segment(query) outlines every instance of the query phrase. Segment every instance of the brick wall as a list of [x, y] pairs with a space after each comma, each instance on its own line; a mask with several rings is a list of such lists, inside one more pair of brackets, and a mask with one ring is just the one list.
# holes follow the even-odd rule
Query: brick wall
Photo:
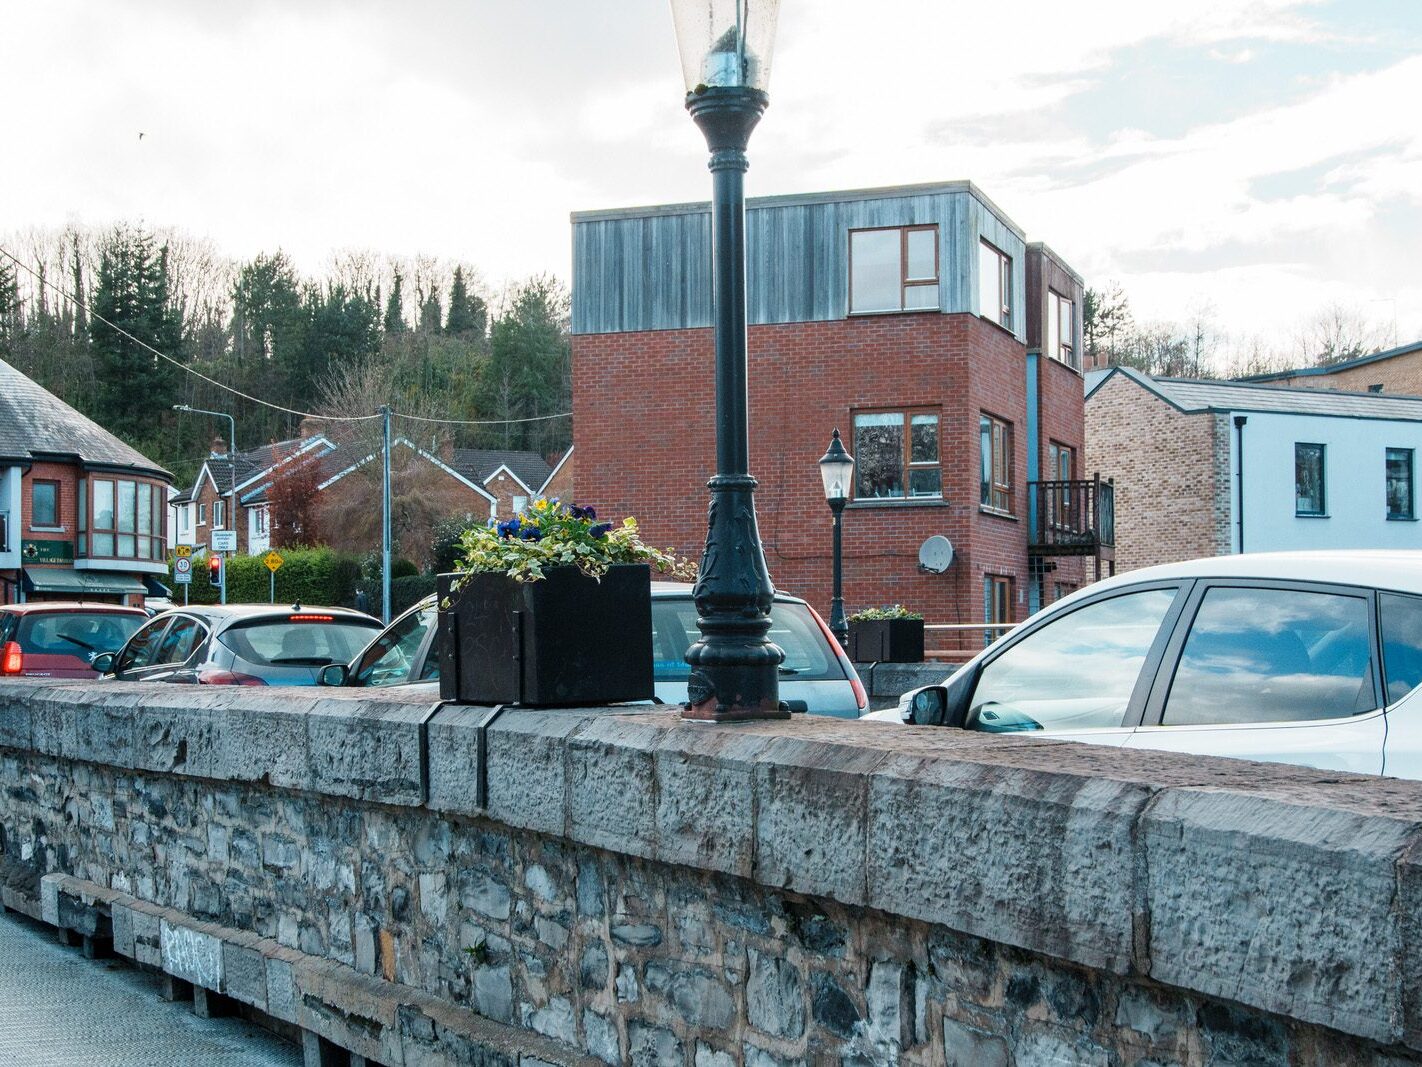
[[[1040, 431], [1038, 464], [1039, 478], [1052, 481], [1057, 475], [1048, 464], [1052, 441], [1076, 449], [1075, 479], [1091, 478], [1095, 470], [1087, 465], [1085, 453], [1085, 421], [1082, 376], [1056, 359], [1042, 357], [1038, 365]], [[1055, 599], [1054, 590], [1057, 584], [1064, 584], [1071, 591], [1095, 579], [1094, 561], [1083, 557], [1060, 556], [1043, 559], [1043, 605], [1049, 604]], [[1103, 577], [1108, 573], [1103, 563]]]
[[1228, 552], [1228, 436], [1219, 429], [1228, 420], [1224, 415], [1182, 413], [1119, 373], [1094, 393], [1085, 407], [1087, 445], [1085, 470], [1097, 471], [1115, 481], [1116, 555], [1118, 571]]
[[[1025, 348], [1006, 331], [974, 316], [932, 313], [760, 326], [750, 328], [751, 472], [760, 480], [756, 507], [770, 573], [777, 587], [806, 598], [825, 613], [831, 589], [831, 519], [815, 464], [838, 427], [852, 452], [852, 412], [857, 409], [939, 406], [944, 501], [929, 503], [853, 503], [844, 513], [845, 598], [849, 610], [896, 601], [911, 605], [936, 622], [981, 622], [984, 574], [1008, 575], [1017, 581], [1017, 617], [1025, 616], [1027, 572]], [[575, 435], [580, 499], [611, 517], [636, 515], [648, 540], [699, 559], [704, 538], [708, 495], [704, 485], [715, 469], [713, 336], [709, 328], [573, 337]], [[978, 417], [983, 410], [1013, 422], [1014, 438], [1014, 518], [986, 514], [980, 511]], [[943, 576], [918, 572], [918, 545], [934, 533], [948, 536], [956, 548], [955, 563]], [[1081, 447], [1081, 379], [1073, 389], [1053, 383], [1053, 397], [1076, 411], [1053, 429]]]
[[565, 501], [572, 500], [577, 501], [581, 499], [576, 496], [575, 473], [578, 457], [574, 454], [567, 457], [565, 462], [557, 468], [543, 489], [543, 495], [549, 498], [557, 498]]
[[1324, 375], [1307, 375], [1268, 383], [1282, 386], [1364, 392], [1379, 384], [1385, 394], [1422, 395], [1422, 348], [1392, 358]]

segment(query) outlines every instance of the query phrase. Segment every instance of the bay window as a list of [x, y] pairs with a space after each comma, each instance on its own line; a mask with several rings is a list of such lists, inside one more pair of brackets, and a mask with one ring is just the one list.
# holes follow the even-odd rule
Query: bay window
[[76, 554], [83, 558], [109, 558], [160, 561], [167, 557], [164, 535], [164, 494], [151, 483], [132, 480], [94, 477], [80, 481], [77, 514]]

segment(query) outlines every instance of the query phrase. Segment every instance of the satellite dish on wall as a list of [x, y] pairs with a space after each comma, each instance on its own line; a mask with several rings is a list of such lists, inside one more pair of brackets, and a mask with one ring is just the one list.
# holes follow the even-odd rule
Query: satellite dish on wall
[[925, 540], [919, 549], [919, 565], [922, 570], [933, 573], [943, 573], [951, 566], [954, 556], [954, 549], [950, 540], [942, 535], [934, 535]]

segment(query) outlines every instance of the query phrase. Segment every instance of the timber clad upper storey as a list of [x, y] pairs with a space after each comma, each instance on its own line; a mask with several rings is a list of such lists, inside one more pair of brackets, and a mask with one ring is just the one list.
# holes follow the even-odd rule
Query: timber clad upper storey
[[[1109, 558], [1109, 542], [1096, 528], [1096, 497], [1110, 488], [1080, 481], [1071, 458], [1082, 453], [1081, 278], [1043, 244], [1027, 244], [1023, 232], [970, 182], [750, 199], [746, 212], [751, 470], [760, 481], [756, 499], [761, 537], [775, 584], [827, 606], [830, 568], [827, 516], [814, 466], [835, 428], [857, 459], [852, 500], [844, 517], [846, 598], [851, 608], [901, 601], [922, 610], [932, 621], [966, 623], [1018, 618], [1084, 579], [1081, 555]], [[715, 468], [710, 205], [684, 204], [573, 214], [573, 393], [581, 494], [611, 512], [636, 514], [649, 538], [699, 557], [706, 512], [705, 481]], [[954, 542], [956, 562], [944, 575], [924, 574], [916, 562], [920, 543], [940, 533]], [[1051, 541], [1043, 534], [1041, 501], [1070, 503], [1051, 510]]]

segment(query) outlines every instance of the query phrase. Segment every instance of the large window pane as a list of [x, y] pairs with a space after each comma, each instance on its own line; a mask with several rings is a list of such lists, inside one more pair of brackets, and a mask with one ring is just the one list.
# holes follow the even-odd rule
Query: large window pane
[[1194, 620], [1166, 704], [1163, 720], [1165, 725], [1276, 722], [1343, 717], [1373, 707], [1368, 605], [1362, 597], [1298, 590], [1215, 588], [1208, 591]]
[[1296, 513], [1300, 515], [1325, 515], [1325, 470], [1324, 466], [1325, 446], [1321, 444], [1297, 443], [1295, 447], [1296, 497]]
[[1000, 256], [993, 247], [981, 242], [980, 247], [979, 282], [980, 296], [980, 314], [996, 322], [1000, 321], [1002, 304]]
[[856, 498], [883, 498], [901, 497], [905, 496], [903, 470], [904, 444], [904, 417], [899, 413], [856, 414], [855, 420]]
[[984, 667], [971, 701], [978, 730], [994, 732], [1122, 727], [1129, 701], [1148, 652], [1177, 592], [1173, 588], [1132, 593], [1097, 602], [1067, 613], [1021, 641]]
[[[104, 479], [95, 479], [93, 485], [94, 529], [99, 530], [114, 530], [114, 482]], [[97, 547], [98, 542], [96, 538], [95, 554], [107, 554], [99, 551]]]
[[31, 487], [31, 525], [37, 527], [57, 527], [59, 523], [59, 484], [52, 481], [35, 481]]
[[900, 310], [902, 305], [901, 248], [901, 230], [858, 231], [851, 234], [851, 312]]
[[1386, 452], [1386, 484], [1387, 518], [1392, 519], [1410, 519], [1415, 517], [1413, 481], [1413, 450], [1388, 448]]
[[920, 279], [935, 279], [937, 275], [936, 244], [937, 229], [909, 230], [906, 235], [907, 259], [905, 278], [909, 280]]
[[118, 481], [117, 489], [118, 531], [130, 533], [135, 532], [136, 518], [136, 484], [131, 481]]
[[152, 485], [146, 483], [140, 483], [138, 487], [137, 510], [138, 534], [150, 534], [153, 530], [152, 520], [153, 516]]
[[915, 464], [926, 462], [937, 462], [939, 457], [938, 440], [938, 415], [924, 414], [911, 416], [911, 445], [910, 462]]
[[1387, 698], [1389, 704], [1400, 699], [1422, 683], [1422, 598], [1382, 593], [1378, 594]]

